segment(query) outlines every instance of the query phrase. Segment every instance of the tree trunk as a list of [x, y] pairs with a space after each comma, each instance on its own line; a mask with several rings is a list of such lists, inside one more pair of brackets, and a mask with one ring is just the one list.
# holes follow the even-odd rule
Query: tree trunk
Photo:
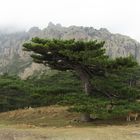
[[90, 77], [87, 72], [84, 71], [80, 66], [76, 66], [75, 69], [75, 70], [79, 76], [83, 84], [83, 89], [86, 95], [91, 95], [92, 93], [92, 86], [90, 81]]
[[[86, 95], [88, 96], [92, 94], [93, 94], [92, 91], [92, 86], [90, 81], [90, 77], [87, 72], [80, 67], [81, 66], [77, 66], [76, 65], [75, 70], [79, 76], [83, 84], [83, 89]], [[89, 122], [93, 119], [90, 118], [90, 113], [84, 112], [86, 113], [82, 113], [81, 116], [81, 121], [84, 122]]]
[[84, 91], [86, 95], [91, 95], [92, 93], [92, 87], [90, 81], [87, 79], [82, 81], [84, 86]]
[[90, 114], [88, 113], [82, 113], [81, 116], [81, 121], [84, 122], [90, 122], [91, 121]]

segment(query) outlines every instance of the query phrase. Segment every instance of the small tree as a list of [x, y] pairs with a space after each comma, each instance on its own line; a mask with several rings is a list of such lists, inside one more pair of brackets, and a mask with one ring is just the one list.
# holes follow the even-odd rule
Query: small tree
[[[105, 77], [110, 71], [123, 68], [126, 67], [132, 67], [137, 64], [131, 57], [127, 58], [120, 58], [113, 60], [112, 60], [106, 55], [105, 54], [105, 50], [103, 47], [105, 42], [89, 41], [84, 41], [66, 40], [60, 40], [52, 39], [54, 40], [45, 39], [41, 39], [37, 37], [31, 40], [31, 42], [25, 43], [23, 45], [26, 51], [31, 51], [33, 52], [31, 56], [33, 58], [34, 62], [41, 63], [53, 69], [64, 71], [67, 70], [71, 70], [75, 71], [80, 78], [83, 84], [83, 89], [86, 95], [89, 96], [93, 95], [94, 97], [94, 86], [91, 82], [91, 79], [94, 80], [94, 76], [103, 76]], [[82, 118], [85, 118], [82, 120], [88, 121], [90, 120], [89, 113], [85, 112]]]

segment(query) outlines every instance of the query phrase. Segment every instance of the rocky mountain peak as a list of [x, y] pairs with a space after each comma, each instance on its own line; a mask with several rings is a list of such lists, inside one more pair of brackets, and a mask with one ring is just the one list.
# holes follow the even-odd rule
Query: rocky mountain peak
[[[74, 26], [64, 27], [60, 24], [56, 24], [56, 25], [51, 22], [50, 22], [46, 28], [42, 29], [42, 30], [37, 27], [33, 27], [27, 32], [22, 32], [7, 34], [1, 34], [0, 37], [0, 73], [6, 72], [15, 73], [19, 73], [19, 75], [24, 74], [24, 78], [25, 76], [28, 70], [30, 74], [31, 72], [33, 69], [34, 71], [39, 67], [34, 65], [36, 64], [32, 64], [32, 61], [28, 54], [22, 50], [22, 44], [26, 41], [30, 40], [33, 37], [37, 36], [43, 38], [47, 38], [54, 39], [52, 38], [62, 39], [91, 40], [99, 40], [104, 41], [106, 42], [104, 47], [106, 48], [106, 52], [109, 56], [113, 58], [121, 56], [125, 57], [131, 54], [132, 55], [136, 58], [139, 63], [140, 63], [140, 43], [130, 38], [130, 37], [119, 34], [113, 34], [109, 32], [106, 28], [100, 28], [99, 30], [95, 29], [92, 27]], [[29, 67], [31, 70], [27, 69]], [[41, 68], [38, 69], [41, 70]]]

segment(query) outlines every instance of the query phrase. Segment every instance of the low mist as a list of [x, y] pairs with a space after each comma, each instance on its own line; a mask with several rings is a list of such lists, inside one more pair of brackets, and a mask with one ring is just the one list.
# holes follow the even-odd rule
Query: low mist
[[21, 27], [12, 25], [8, 25], [4, 26], [0, 26], [0, 34], [12, 34], [13, 33], [26, 31], [26, 28], [25, 27]]

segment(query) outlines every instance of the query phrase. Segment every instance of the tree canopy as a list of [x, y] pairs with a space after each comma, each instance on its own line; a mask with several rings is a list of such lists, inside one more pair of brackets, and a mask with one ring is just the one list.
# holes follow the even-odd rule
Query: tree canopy
[[[134, 70], [137, 66], [137, 62], [130, 56], [125, 58], [119, 57], [121, 58], [112, 59], [106, 55], [104, 47], [104, 42], [98, 42], [97, 40], [93, 41], [77, 41], [73, 39], [71, 40], [60, 40], [54, 39], [52, 40], [35, 37], [29, 42], [23, 44], [24, 50], [32, 52], [31, 56], [35, 62], [39, 63], [43, 63], [45, 65], [50, 67], [50, 68], [62, 71], [70, 70], [74, 71], [78, 75], [82, 82], [85, 95], [89, 95], [84, 97], [83, 95], [78, 98], [76, 94], [77, 99], [67, 96], [66, 100], [76, 105], [76, 107], [72, 109], [83, 112], [86, 112], [85, 118], [87, 119], [90, 116], [86, 114], [98, 111], [102, 112], [114, 109], [115, 113], [120, 111], [128, 110], [126, 111], [138, 109], [139, 105], [135, 102], [139, 97], [139, 87], [134, 86], [130, 86], [130, 82], [133, 78], [129, 76], [134, 72]], [[106, 109], [108, 105], [112, 105], [110, 109]], [[132, 100], [131, 106], [129, 103], [131, 98], [131, 102]], [[89, 97], [92, 96], [93, 98]]]

